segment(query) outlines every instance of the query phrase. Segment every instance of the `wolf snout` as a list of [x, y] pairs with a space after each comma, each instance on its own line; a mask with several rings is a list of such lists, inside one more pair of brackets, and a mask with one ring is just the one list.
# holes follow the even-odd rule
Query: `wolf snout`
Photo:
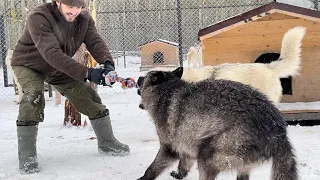
[[138, 79], [137, 84], [140, 88], [141, 87], [143, 83], [144, 79], [143, 75], [142, 77], [141, 75]]
[[144, 110], [145, 109], [143, 104], [140, 103], [139, 106], [140, 109]]

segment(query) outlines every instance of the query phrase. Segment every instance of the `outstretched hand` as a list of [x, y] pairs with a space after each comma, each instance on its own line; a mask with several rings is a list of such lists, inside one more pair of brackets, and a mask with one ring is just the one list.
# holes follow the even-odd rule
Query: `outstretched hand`
[[87, 77], [87, 79], [91, 82], [93, 82], [99, 85], [107, 86], [111, 87], [115, 82], [120, 82], [121, 84], [122, 88], [130, 88], [137, 87], [137, 84], [134, 78], [125, 78], [119, 77], [116, 71], [109, 71], [106, 75], [106, 69], [101, 67], [99, 68], [88, 68]]
[[104, 84], [102, 85], [106, 86], [110, 86], [111, 88], [111, 84], [112, 85], [116, 82], [118, 81], [118, 75], [116, 71], [109, 71], [108, 73], [104, 75]]
[[105, 71], [105, 69], [103, 68], [88, 68], [87, 75], [87, 79], [91, 82], [93, 82], [99, 85], [105, 83], [105, 79], [103, 75], [103, 74]]
[[120, 82], [123, 89], [124, 88], [128, 88], [137, 87], [137, 84], [135, 80], [133, 79], [135, 78], [123, 78], [118, 76], [117, 72], [113, 71], [111, 71], [106, 75], [105, 76], [105, 85], [110, 86], [114, 83], [116, 82]]

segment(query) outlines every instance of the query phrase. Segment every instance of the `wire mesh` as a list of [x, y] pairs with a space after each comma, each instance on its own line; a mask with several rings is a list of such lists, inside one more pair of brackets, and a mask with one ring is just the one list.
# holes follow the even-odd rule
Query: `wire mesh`
[[[156, 65], [175, 67], [174, 66], [182, 66], [186, 64], [186, 54], [190, 46], [195, 46], [198, 42], [198, 31], [203, 28], [244, 12], [274, 1], [272, 0], [222, 0], [216, 1], [210, 0], [87, 0], [87, 9], [92, 13], [96, 13], [96, 25], [99, 32], [106, 42], [113, 56], [118, 74], [123, 77], [137, 77], [142, 73], [140, 72]], [[4, 0], [0, 2], [0, 41], [1, 45], [0, 64], [0, 99], [13, 98], [15, 95], [12, 74], [5, 61], [8, 50], [12, 50], [24, 28], [27, 15], [33, 8], [43, 3], [51, 3], [51, 0], [15, 0]], [[318, 9], [319, 1], [304, 1], [309, 4], [310, 8]]]

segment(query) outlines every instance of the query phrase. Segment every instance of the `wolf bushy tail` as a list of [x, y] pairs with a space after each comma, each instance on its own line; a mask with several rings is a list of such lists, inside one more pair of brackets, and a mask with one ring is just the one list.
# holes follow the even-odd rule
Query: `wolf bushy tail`
[[282, 40], [282, 45], [281, 49], [280, 58], [278, 61], [274, 61], [270, 63], [270, 68], [276, 72], [279, 76], [280, 78], [284, 78], [289, 76], [293, 76], [299, 74], [301, 59], [300, 60], [301, 46], [301, 42], [305, 34], [306, 28], [301, 26], [297, 26], [288, 30], [284, 35], [283, 39]]
[[191, 64], [191, 62], [194, 67], [195, 65], [200, 67], [203, 66], [202, 59], [202, 52], [201, 45], [199, 44], [195, 46], [192, 46], [190, 47], [188, 52], [187, 55], [187, 60], [189, 68]]
[[277, 148], [277, 149], [274, 153], [273, 159], [272, 162], [272, 176], [271, 180], [298, 180], [298, 171], [296, 167], [296, 162], [292, 147], [288, 139], [285, 137], [280, 143]]

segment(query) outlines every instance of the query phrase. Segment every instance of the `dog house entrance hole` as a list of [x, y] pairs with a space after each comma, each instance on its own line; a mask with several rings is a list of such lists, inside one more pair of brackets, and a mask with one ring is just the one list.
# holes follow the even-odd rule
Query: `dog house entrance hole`
[[154, 53], [153, 56], [153, 60], [154, 64], [162, 64], [164, 61], [164, 56], [162, 52], [158, 51]]
[[[255, 63], [270, 63], [279, 59], [280, 55], [279, 53], [266, 53], [261, 55], [256, 59]], [[282, 94], [287, 94], [292, 95], [292, 77], [290, 76], [287, 78], [280, 78], [282, 89]]]

